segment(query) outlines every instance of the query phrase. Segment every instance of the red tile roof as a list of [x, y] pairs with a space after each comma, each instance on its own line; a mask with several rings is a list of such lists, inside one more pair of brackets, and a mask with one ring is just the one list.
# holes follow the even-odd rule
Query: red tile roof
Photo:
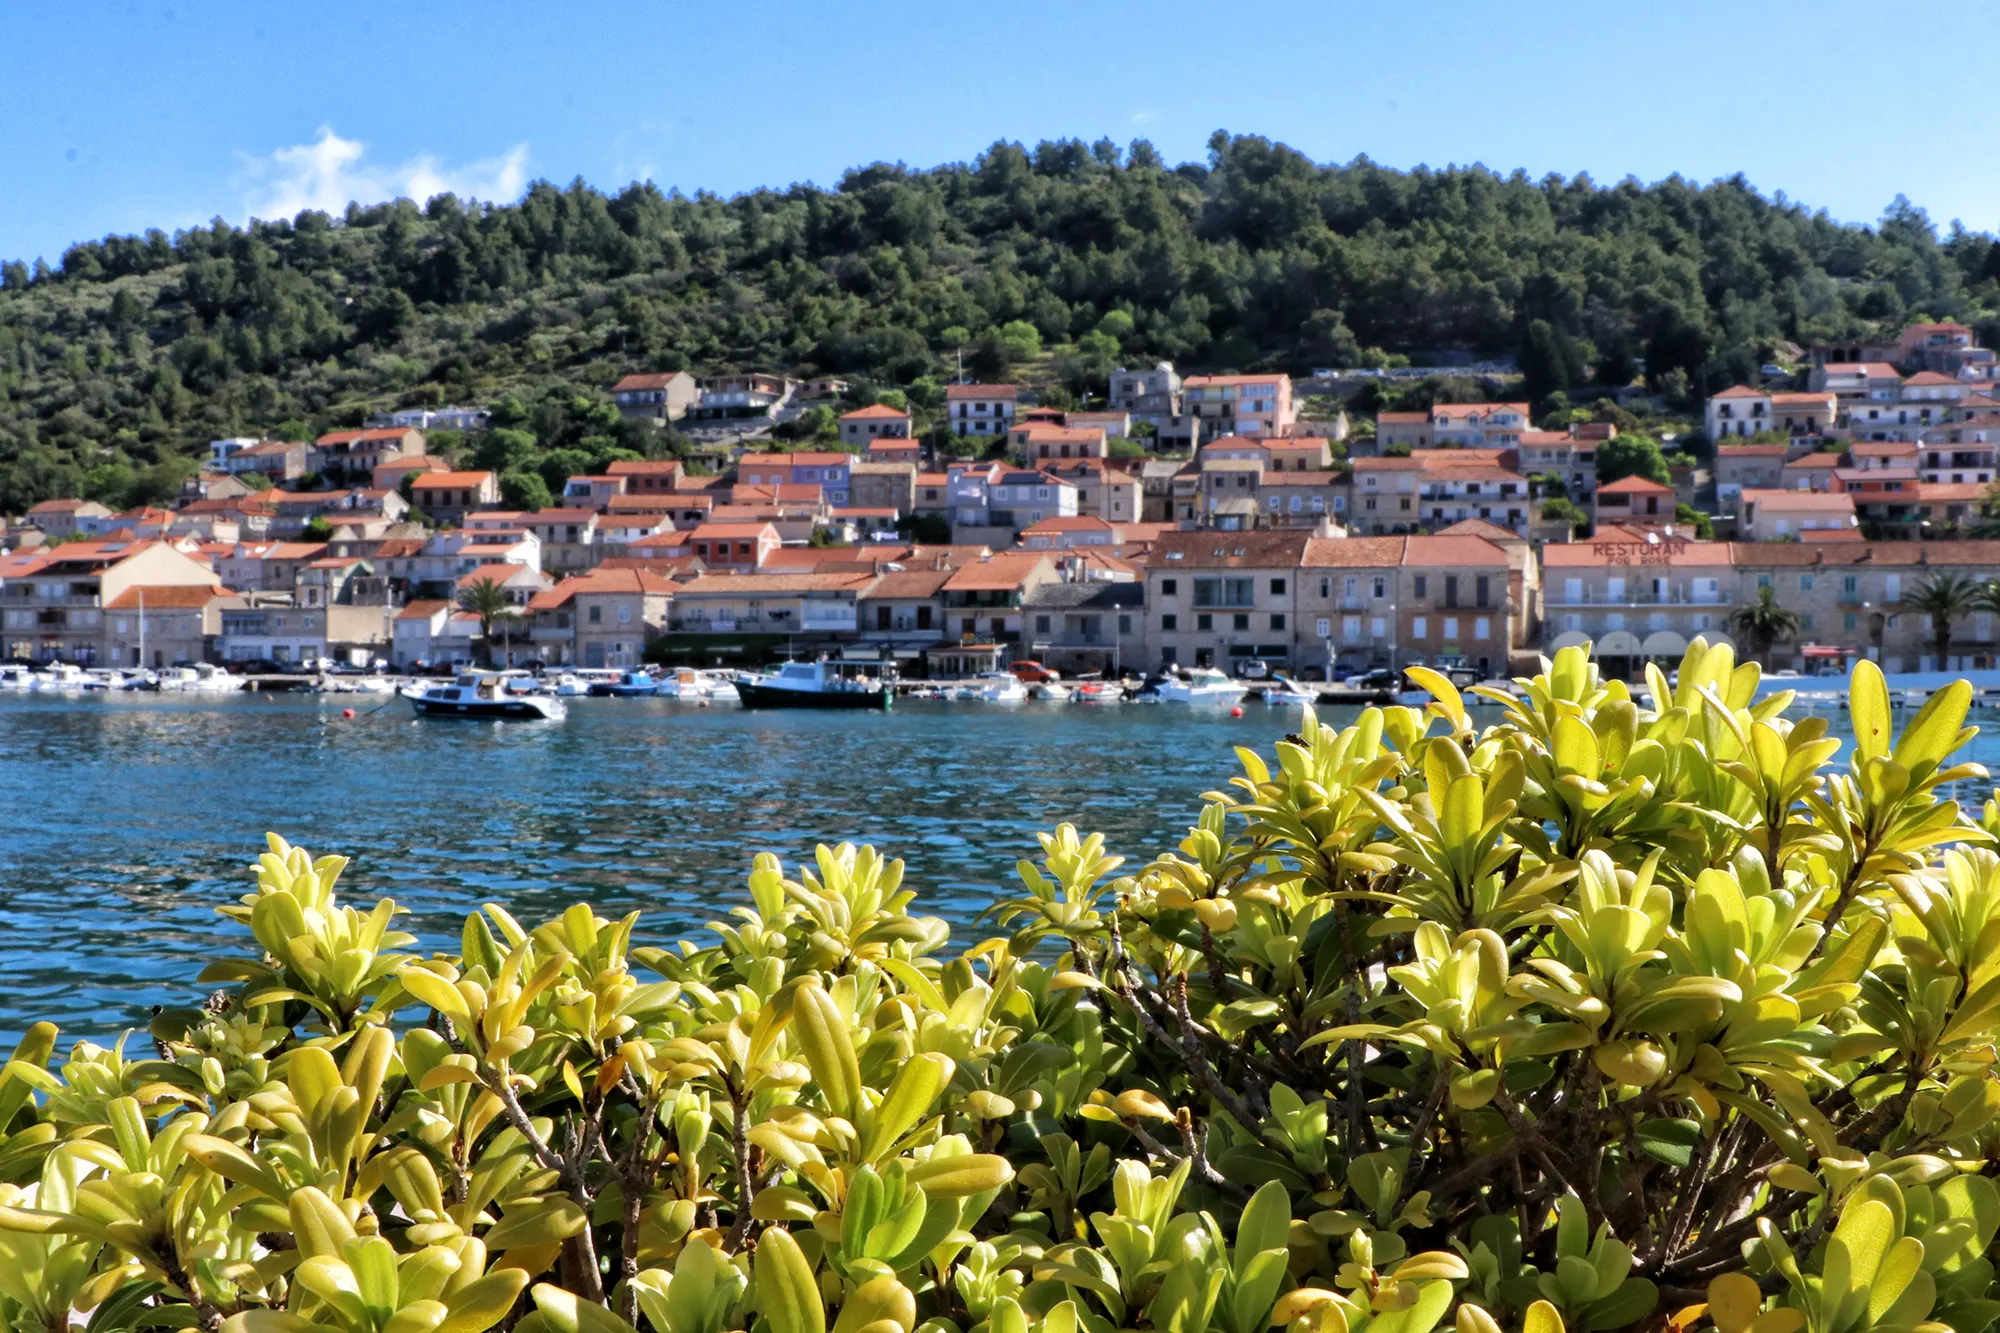
[[112, 610], [141, 609], [149, 610], [194, 609], [205, 608], [214, 598], [236, 595], [230, 590], [218, 585], [130, 586], [105, 605]]

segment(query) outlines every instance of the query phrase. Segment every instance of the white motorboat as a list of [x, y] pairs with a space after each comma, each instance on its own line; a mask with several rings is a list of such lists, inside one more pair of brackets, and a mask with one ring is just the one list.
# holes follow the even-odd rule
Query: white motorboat
[[1029, 697], [1026, 684], [1010, 672], [981, 672], [974, 679], [970, 697], [985, 702], [1023, 702]]
[[1240, 703], [1247, 692], [1247, 688], [1213, 668], [1197, 667], [1169, 677], [1157, 686], [1157, 697], [1163, 702], [1229, 706]]
[[732, 672], [717, 670], [703, 670], [698, 673], [706, 683], [709, 699], [718, 702], [738, 702], [739, 696]]
[[1073, 696], [1072, 688], [1054, 680], [1047, 680], [1036, 683], [1029, 687], [1029, 697], [1034, 700], [1052, 702], [1068, 702]]
[[161, 692], [188, 693], [221, 693], [241, 691], [244, 681], [211, 663], [197, 663], [191, 665], [163, 668], [155, 673], [156, 682], [153, 687]]
[[395, 682], [386, 676], [365, 676], [355, 681], [355, 692], [367, 694], [394, 694], [397, 688]]
[[1086, 681], [1074, 686], [1073, 702], [1093, 704], [1118, 704], [1126, 702], [1125, 690], [1121, 683], [1114, 681]]
[[773, 707], [888, 711], [895, 695], [876, 681], [843, 678], [836, 668], [823, 661], [783, 663], [776, 671], [738, 674], [735, 683], [741, 704], [748, 709]]
[[36, 675], [36, 689], [44, 691], [79, 692], [86, 688], [88, 677], [82, 668], [66, 663], [55, 663]]
[[668, 668], [664, 675], [656, 682], [655, 693], [660, 696], [688, 701], [707, 700], [713, 692], [710, 681], [700, 672], [690, 667]]
[[0, 689], [28, 691], [37, 688], [37, 679], [35, 673], [28, 667], [17, 665], [0, 665]]
[[564, 720], [568, 711], [560, 698], [536, 695], [516, 695], [507, 691], [504, 677], [495, 673], [468, 672], [459, 676], [452, 682], [432, 685], [419, 691], [404, 691], [419, 717], [462, 718], [476, 720]]
[[1318, 691], [1281, 674], [1273, 677], [1272, 684], [1263, 691], [1263, 703], [1271, 707], [1313, 705], [1318, 702]]

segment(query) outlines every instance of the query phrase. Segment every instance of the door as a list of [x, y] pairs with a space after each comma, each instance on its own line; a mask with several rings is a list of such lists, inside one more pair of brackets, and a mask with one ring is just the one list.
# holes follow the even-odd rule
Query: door
[[586, 666], [593, 668], [601, 668], [605, 666], [605, 658], [604, 645], [600, 643], [592, 643], [587, 645], [586, 652]]
[[892, 627], [892, 613], [890, 607], [884, 605], [876, 607], [876, 628], [880, 631], [889, 631]]

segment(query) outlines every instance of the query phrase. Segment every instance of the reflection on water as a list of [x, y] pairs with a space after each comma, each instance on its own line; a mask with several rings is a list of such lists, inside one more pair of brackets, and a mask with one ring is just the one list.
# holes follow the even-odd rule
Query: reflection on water
[[427, 947], [451, 947], [466, 911], [492, 900], [532, 923], [585, 896], [606, 916], [643, 908], [640, 937], [663, 944], [749, 899], [743, 882], [754, 852], [775, 851], [793, 865], [818, 842], [869, 841], [904, 860], [921, 907], [964, 924], [991, 902], [1021, 857], [1038, 854], [1033, 834], [1066, 819], [1099, 831], [1136, 863], [1171, 845], [1198, 810], [1198, 797], [1230, 776], [1233, 743], [1269, 747], [1293, 715], [1253, 707], [1242, 721], [1165, 707], [906, 705], [889, 715], [752, 712], [637, 700], [575, 700], [563, 725], [414, 722], [402, 703], [343, 721], [344, 696], [182, 700], [122, 697], [0, 698], [0, 1037], [9, 1044], [28, 1021], [48, 1017], [73, 1035], [104, 1036], [143, 1019], [150, 1004], [187, 1000], [203, 960], [246, 938], [212, 907], [243, 892], [267, 828], [319, 852], [353, 856], [342, 886], [350, 903], [394, 896]]

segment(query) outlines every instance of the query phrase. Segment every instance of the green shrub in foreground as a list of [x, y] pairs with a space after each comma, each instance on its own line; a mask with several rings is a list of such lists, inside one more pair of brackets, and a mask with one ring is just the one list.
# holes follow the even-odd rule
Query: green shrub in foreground
[[1949, 757], [1969, 739], [1967, 685], [1940, 692], [1895, 735], [1881, 674], [1863, 662], [1851, 682], [1857, 743], [1841, 772], [1823, 719], [1788, 720], [1785, 696], [1752, 705], [1758, 669], [1697, 641], [1673, 686], [1655, 669], [1641, 699], [1567, 649], [1482, 731], [1441, 678], [1428, 709], [1371, 709], [1343, 731], [1307, 719], [1270, 762], [1251, 753], [1178, 847], [1128, 877], [1098, 839], [1059, 828], [993, 917], [1012, 934], [955, 951], [942, 921], [910, 914], [899, 863], [843, 845], [794, 875], [757, 856], [749, 896], [706, 946], [650, 947], [581, 904], [530, 930], [493, 905], [468, 918], [455, 956], [419, 956], [386, 900], [367, 913], [335, 901], [341, 857], [315, 859], [275, 838], [238, 906], [257, 948], [208, 967], [209, 1005], [159, 1018], [153, 1059], [80, 1043], [54, 1067], [55, 1030], [37, 1026], [0, 1077], [0, 1321], [10, 1331], [218, 1328], [234, 1333], [627, 1333], [1026, 1333], [1260, 1333], [1477, 1333], [1713, 1327], [1719, 1333], [1980, 1333], [1995, 1319], [2000, 1017], [2000, 809], [1974, 824], [1941, 789], [1986, 775]]

